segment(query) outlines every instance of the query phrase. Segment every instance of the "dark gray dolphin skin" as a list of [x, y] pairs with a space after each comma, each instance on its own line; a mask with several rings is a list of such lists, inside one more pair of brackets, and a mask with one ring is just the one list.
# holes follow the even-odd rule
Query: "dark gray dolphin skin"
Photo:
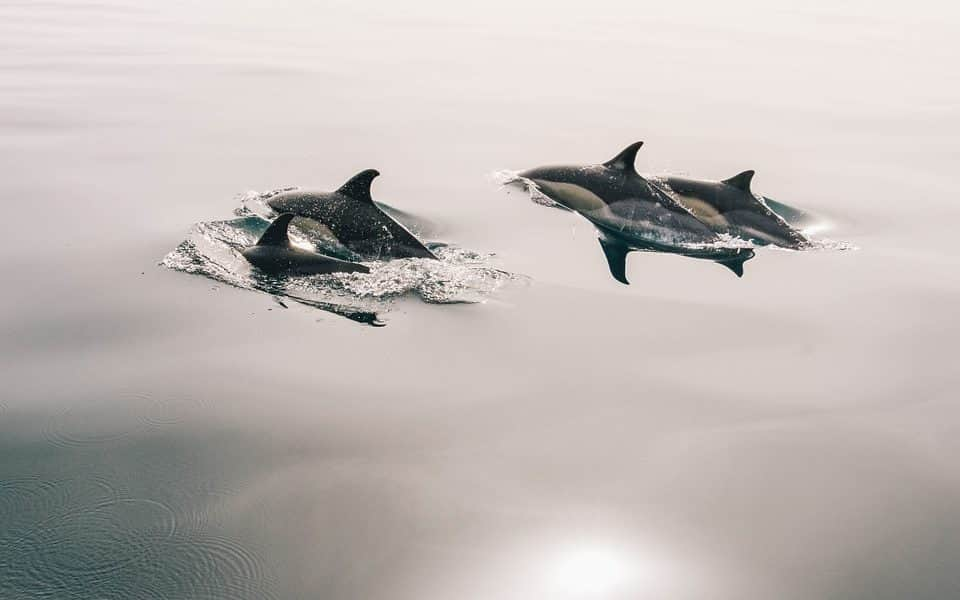
[[743, 275], [743, 263], [754, 256], [753, 250], [743, 248], [724, 248], [719, 246], [720, 238], [712, 228], [665, 191], [637, 173], [634, 166], [636, 154], [644, 142], [635, 142], [604, 164], [583, 166], [550, 166], [531, 169], [520, 173], [520, 177], [532, 182], [541, 192], [564, 208], [579, 213], [598, 229], [600, 242], [613, 278], [628, 285], [625, 273], [626, 254], [632, 250], [674, 253], [715, 261], [731, 270], [739, 277]]
[[370, 193], [371, 182], [380, 174], [377, 170], [369, 169], [356, 174], [335, 192], [322, 192], [297, 190], [280, 193], [266, 201], [272, 210], [282, 213], [290, 213], [315, 220], [326, 226], [341, 243], [352, 251], [367, 259], [400, 258], [438, 258], [409, 231], [375, 204]]
[[364, 265], [341, 260], [292, 246], [288, 236], [288, 227], [295, 214], [286, 213], [278, 216], [266, 230], [256, 244], [243, 250], [242, 254], [252, 265], [269, 274], [284, 274], [309, 275], [339, 272], [352, 272], [369, 273], [369, 268]]
[[667, 176], [663, 180], [678, 200], [700, 220], [710, 226], [714, 231], [727, 234], [760, 244], [772, 244], [783, 247], [797, 249], [809, 242], [802, 233], [788, 224], [783, 218], [752, 193], [750, 185], [755, 171], [749, 170], [722, 181], [711, 181], [672, 176]]

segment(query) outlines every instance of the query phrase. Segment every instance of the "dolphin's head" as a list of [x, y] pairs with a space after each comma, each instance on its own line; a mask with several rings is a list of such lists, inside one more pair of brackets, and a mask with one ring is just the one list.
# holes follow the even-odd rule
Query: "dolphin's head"
[[295, 193], [284, 192], [270, 198], [265, 202], [271, 209], [278, 214], [291, 213], [295, 213], [294, 209], [299, 208], [301, 194]]
[[301, 216], [322, 220], [334, 199], [334, 194], [327, 192], [314, 192], [297, 190], [279, 194], [267, 200], [267, 204], [275, 213], [291, 213]]
[[557, 207], [582, 213], [590, 213], [603, 209], [607, 204], [594, 190], [598, 189], [596, 168], [580, 166], [545, 166], [531, 169], [519, 173], [519, 177], [553, 202]]

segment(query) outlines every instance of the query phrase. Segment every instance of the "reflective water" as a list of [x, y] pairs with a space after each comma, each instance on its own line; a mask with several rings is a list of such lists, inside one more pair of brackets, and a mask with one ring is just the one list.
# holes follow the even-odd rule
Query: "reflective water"
[[[304, 2], [0, 2], [0, 195], [6, 208], [0, 278], [0, 597], [51, 598], [951, 598], [960, 593], [960, 499], [956, 355], [958, 296], [955, 187], [960, 110], [956, 69], [958, 10], [948, 3], [649, 3], [488, 2], [480, 4]], [[481, 304], [433, 304], [409, 287], [386, 300], [386, 328], [370, 328], [293, 301], [285, 311], [270, 295], [185, 275], [158, 264], [200, 224], [231, 220], [240, 194], [291, 186], [332, 187], [362, 168], [380, 169], [375, 198], [440, 225], [435, 239], [476, 254], [479, 265], [525, 277], [484, 292]], [[500, 188], [492, 173], [550, 163], [602, 161], [637, 138], [645, 140], [638, 168], [717, 179], [755, 168], [754, 191], [830, 219], [830, 236], [858, 247], [854, 252], [766, 252], [741, 280], [709, 263], [670, 256], [631, 254], [628, 288], [611, 280], [589, 225]]]

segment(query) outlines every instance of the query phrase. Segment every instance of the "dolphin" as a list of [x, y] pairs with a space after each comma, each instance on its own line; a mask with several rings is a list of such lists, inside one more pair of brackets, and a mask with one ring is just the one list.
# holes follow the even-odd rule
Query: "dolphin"
[[278, 216], [265, 231], [255, 245], [242, 250], [242, 254], [252, 265], [269, 274], [285, 274], [308, 275], [342, 272], [352, 272], [369, 273], [369, 268], [364, 265], [341, 260], [293, 246], [290, 242], [288, 234], [288, 227], [295, 214], [285, 213]]
[[660, 179], [658, 183], [664, 184], [669, 192], [699, 219], [710, 226], [715, 232], [723, 233], [762, 245], [773, 244], [781, 247], [799, 249], [809, 242], [802, 233], [793, 227], [764, 201], [753, 194], [750, 187], [755, 171], [747, 170], [733, 177], [720, 181], [709, 181], [676, 176], [667, 176]]
[[754, 256], [752, 249], [723, 247], [720, 235], [693, 212], [657, 185], [638, 174], [634, 166], [636, 155], [643, 142], [636, 142], [627, 147], [613, 158], [599, 165], [538, 167], [519, 173], [519, 177], [533, 184], [538, 190], [563, 208], [578, 213], [595, 226], [599, 233], [599, 240], [612, 276], [621, 283], [628, 284], [625, 272], [626, 255], [632, 250], [674, 253], [692, 257], [712, 260], [731, 270], [739, 277], [743, 275], [743, 263]]
[[269, 199], [267, 203], [270, 208], [279, 213], [290, 213], [317, 221], [329, 229], [341, 244], [362, 257], [368, 259], [399, 258], [438, 258], [407, 229], [374, 203], [370, 192], [371, 182], [380, 174], [375, 169], [367, 169], [355, 175], [334, 192], [323, 192], [298, 190], [283, 192]]

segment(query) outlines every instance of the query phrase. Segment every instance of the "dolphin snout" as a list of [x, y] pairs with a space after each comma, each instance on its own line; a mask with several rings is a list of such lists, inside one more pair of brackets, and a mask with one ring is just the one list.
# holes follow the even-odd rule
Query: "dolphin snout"
[[279, 198], [273, 198], [266, 201], [267, 206], [276, 213], [282, 213], [286, 212], [283, 200]]
[[532, 180], [547, 178], [550, 174], [550, 169], [540, 167], [526, 170], [518, 173], [519, 177]]

